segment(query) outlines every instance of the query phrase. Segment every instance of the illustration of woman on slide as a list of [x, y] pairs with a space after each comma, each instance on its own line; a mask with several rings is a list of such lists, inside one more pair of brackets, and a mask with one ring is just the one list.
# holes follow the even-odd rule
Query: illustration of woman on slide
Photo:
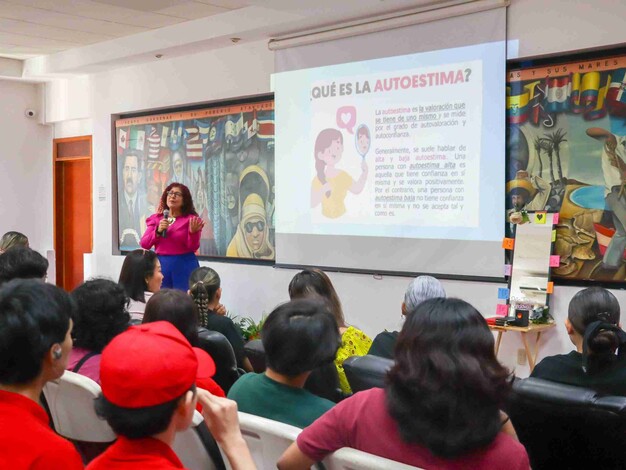
[[348, 190], [355, 194], [360, 194], [363, 190], [368, 176], [368, 167], [364, 159], [361, 165], [362, 172], [358, 180], [354, 181], [348, 173], [335, 167], [342, 157], [343, 149], [343, 137], [340, 130], [329, 128], [321, 131], [316, 139], [314, 153], [317, 176], [313, 179], [311, 193], [311, 207], [316, 207], [321, 203], [323, 216], [330, 218], [338, 218], [346, 212], [344, 201]]

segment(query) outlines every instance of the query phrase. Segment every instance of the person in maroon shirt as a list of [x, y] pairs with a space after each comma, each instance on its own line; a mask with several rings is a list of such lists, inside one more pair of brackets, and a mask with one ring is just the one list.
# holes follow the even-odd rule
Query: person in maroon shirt
[[49, 426], [49, 418], [39, 402], [44, 385], [49, 381], [59, 378], [65, 370], [72, 347], [71, 330], [72, 326], [70, 316], [76, 307], [66, 292], [52, 285], [34, 279], [10, 281], [0, 289], [0, 468], [15, 470], [27, 469], [38, 470], [62, 468], [66, 470], [82, 469], [83, 465], [79, 455], [72, 444], [54, 433]]
[[205, 420], [213, 436], [229, 460], [233, 468], [254, 469], [251, 457], [238, 425], [236, 404], [230, 400], [214, 396], [203, 390], [197, 390], [195, 384], [197, 376], [211, 375], [209, 371], [214, 365], [206, 353], [194, 349], [176, 327], [164, 320], [151, 323], [133, 326], [113, 339], [102, 353], [100, 373], [102, 392], [95, 404], [97, 413], [106, 420], [118, 437], [117, 441], [87, 466], [87, 470], [144, 469], [173, 469], [184, 468], [171, 447], [177, 432], [186, 430], [190, 426], [197, 400], [202, 404]]
[[423, 302], [407, 318], [395, 349], [395, 364], [388, 374], [386, 389], [375, 388], [360, 392], [339, 403], [303, 431], [278, 461], [279, 470], [305, 469], [341, 447], [350, 447], [393, 460], [426, 469], [442, 469], [529, 470], [529, 461], [525, 449], [517, 440], [503, 432], [504, 421], [501, 411], [511, 387], [511, 375], [495, 358], [493, 337], [482, 315], [466, 302], [458, 299], [437, 298]]

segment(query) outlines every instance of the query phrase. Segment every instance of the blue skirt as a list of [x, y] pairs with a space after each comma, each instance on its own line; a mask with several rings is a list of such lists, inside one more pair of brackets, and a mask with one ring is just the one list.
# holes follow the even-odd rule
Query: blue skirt
[[181, 290], [185, 292], [189, 289], [189, 279], [192, 272], [199, 267], [199, 263], [194, 253], [188, 253], [179, 255], [158, 255], [163, 275], [162, 288], [172, 288]]

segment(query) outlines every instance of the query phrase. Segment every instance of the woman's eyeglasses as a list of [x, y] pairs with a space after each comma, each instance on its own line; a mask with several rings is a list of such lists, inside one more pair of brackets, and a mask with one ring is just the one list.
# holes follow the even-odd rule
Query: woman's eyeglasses
[[244, 225], [245, 229], [247, 233], [252, 233], [253, 229], [256, 227], [259, 232], [263, 231], [265, 227], [265, 222], [261, 221], [260, 221], [253, 223], [254, 222], [249, 222]]
[[183, 197], [183, 194], [180, 192], [174, 191], [172, 190], [168, 192], [167, 195], [173, 198]]

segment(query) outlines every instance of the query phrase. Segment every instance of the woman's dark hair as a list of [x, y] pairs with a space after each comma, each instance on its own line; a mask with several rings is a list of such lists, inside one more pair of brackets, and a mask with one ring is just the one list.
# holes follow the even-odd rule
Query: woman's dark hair
[[75, 304], [67, 293], [58, 287], [33, 279], [19, 279], [8, 282], [0, 290], [0, 383], [6, 385], [27, 384], [41, 374], [44, 359], [53, 345], [64, 341], [70, 325], [70, 315], [74, 315]]
[[74, 322], [72, 333], [74, 341], [74, 346], [83, 348], [100, 353], [109, 342], [128, 327], [130, 320], [130, 316], [127, 310], [128, 298], [122, 286], [108, 279], [92, 279], [78, 286], [71, 294], [78, 307], [73, 318]]
[[333, 361], [341, 344], [341, 340], [336, 322], [325, 302], [308, 299], [302, 299], [289, 302], [279, 306], [269, 315], [264, 323], [261, 334], [262, 341], [266, 357], [267, 366], [280, 374], [293, 377]]
[[0, 255], [0, 285], [14, 279], [35, 279], [42, 280], [46, 276], [49, 264], [47, 259], [37, 252], [25, 246], [15, 246]]
[[345, 327], [346, 325], [341, 303], [329, 277], [322, 270], [315, 268], [306, 269], [295, 275], [291, 281], [288, 288], [290, 299], [305, 298], [315, 296], [320, 296], [328, 302], [330, 310], [334, 317], [339, 327]]
[[127, 254], [124, 261], [120, 274], [119, 283], [124, 289], [128, 297], [133, 300], [141, 302], [145, 302], [145, 297], [144, 293], [149, 288], [146, 280], [153, 276], [155, 267], [158, 259], [156, 253], [150, 250], [138, 249]]
[[386, 393], [388, 410], [397, 423], [402, 438], [405, 442], [422, 445], [438, 456], [452, 459], [491, 443], [501, 429], [500, 411], [511, 389], [510, 373], [497, 360], [494, 353], [494, 339], [482, 315], [471, 305], [459, 299], [438, 298], [424, 301], [408, 316], [395, 346], [395, 363], [388, 375]]
[[[620, 320], [620, 305], [614, 295], [609, 291], [601, 287], [590, 287], [577, 292], [569, 303], [568, 316], [569, 322], [577, 333], [584, 337], [589, 325], [595, 322], [601, 322], [617, 326]], [[604, 370], [612, 364], [617, 358], [615, 351], [620, 346], [617, 332], [600, 328], [590, 337], [586, 338], [588, 351], [586, 360], [587, 364], [586, 371], [589, 375]]]
[[[166, 430], [179, 403], [185, 397], [186, 393], [177, 398], [162, 404], [148, 407], [138, 408], [127, 408], [118, 406], [111, 403], [102, 394], [94, 401], [96, 414], [102, 419], [106, 420], [116, 434], [131, 439], [140, 439], [158, 434]], [[191, 391], [196, 395], [196, 386], [192, 385]]]
[[192, 196], [190, 191], [188, 187], [178, 182], [174, 182], [167, 186], [162, 194], [157, 212], [162, 213], [167, 207], [167, 196], [170, 190], [176, 187], [179, 188], [183, 198], [183, 204], [181, 210], [182, 215], [190, 215], [198, 216], [194, 206]]
[[146, 305], [142, 323], [149, 323], [159, 321], [167, 321], [174, 325], [183, 335], [193, 347], [198, 345], [198, 318], [196, 306], [191, 298], [182, 291], [173, 289], [162, 289], [150, 298]]
[[214, 298], [221, 285], [221, 279], [216, 271], [208, 267], [199, 267], [194, 270], [190, 276], [189, 283], [189, 288], [191, 296], [198, 310], [199, 320], [199, 325], [203, 327], [207, 327], [208, 315], [208, 305]]

